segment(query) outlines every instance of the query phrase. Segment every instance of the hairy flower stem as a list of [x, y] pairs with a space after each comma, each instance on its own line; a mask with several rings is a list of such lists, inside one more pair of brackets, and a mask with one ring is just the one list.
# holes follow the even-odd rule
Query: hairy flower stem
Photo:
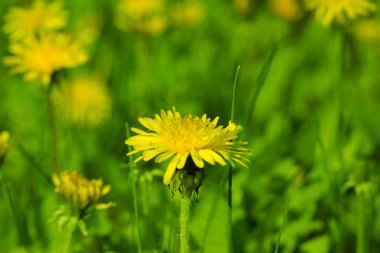
[[189, 241], [189, 228], [190, 212], [191, 202], [190, 197], [188, 194], [184, 194], [181, 200], [180, 221], [180, 253], [188, 253], [190, 252]]

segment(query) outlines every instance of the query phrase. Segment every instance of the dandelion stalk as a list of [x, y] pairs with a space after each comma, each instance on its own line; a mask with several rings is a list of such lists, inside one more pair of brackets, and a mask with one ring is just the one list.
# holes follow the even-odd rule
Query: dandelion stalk
[[[129, 156], [130, 177], [132, 184], [132, 191], [134, 206], [134, 218], [136, 233], [136, 240], [138, 251], [138, 253], [141, 253], [142, 251], [141, 241], [140, 236], [139, 219], [138, 200], [136, 187], [136, 183], [134, 171], [134, 166], [133, 157]], [[126, 121], [125, 125], [126, 129], [126, 133], [127, 139], [130, 139], [130, 134], [129, 125]], [[132, 152], [132, 147], [128, 145], [128, 152]]]
[[190, 214], [191, 200], [189, 195], [187, 194], [183, 194], [181, 201], [180, 218], [180, 253], [188, 253], [190, 252], [189, 241], [189, 226]]
[[53, 85], [54, 85], [55, 73], [52, 77], [47, 94], [48, 117], [48, 123], [50, 136], [51, 144], [52, 165], [55, 172], [56, 173], [60, 172], [59, 171], [58, 150], [58, 142], [57, 131], [55, 115], [52, 93]]

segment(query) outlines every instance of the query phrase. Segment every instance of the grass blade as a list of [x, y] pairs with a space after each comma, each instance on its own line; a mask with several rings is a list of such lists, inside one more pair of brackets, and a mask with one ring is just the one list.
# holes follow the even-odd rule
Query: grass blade
[[28, 247], [32, 246], [32, 241], [29, 232], [25, 215], [21, 213], [20, 208], [18, 204], [18, 202], [12, 191], [9, 181], [5, 175], [2, 176], [3, 185], [5, 186], [6, 192], [8, 196], [11, 208], [15, 219], [16, 225], [18, 232], [19, 238], [21, 245]]
[[54, 187], [54, 185], [51, 179], [46, 173], [43, 169], [42, 167], [33, 157], [20, 143], [18, 146], [18, 147], [21, 153], [24, 157], [39, 173], [45, 180], [48, 184]]
[[[136, 231], [136, 240], [138, 251], [138, 253], [142, 253], [142, 248], [140, 235], [139, 218], [139, 213], [137, 195], [136, 184], [136, 180], [134, 172], [135, 172], [135, 166], [133, 160], [133, 155], [129, 156], [129, 167], [130, 169], [129, 174], [132, 184], [132, 190], [134, 206], [134, 219]], [[130, 134], [129, 125], [126, 121], [125, 125], [126, 131], [126, 135], [127, 139], [130, 139]], [[131, 146], [128, 145], [128, 152], [131, 152], [132, 150]]]
[[243, 126], [246, 127], [250, 121], [252, 117], [257, 100], [267, 78], [271, 66], [274, 59], [279, 45], [279, 41], [278, 40], [274, 40], [272, 44], [271, 48], [262, 68], [259, 74], [258, 78], [256, 82], [256, 89], [253, 89], [250, 95], [248, 102], [248, 104], [245, 115], [244, 122]]
[[291, 197], [289, 197], [289, 198], [286, 211], [284, 216], [283, 219], [282, 223], [278, 237], [276, 244], [275, 251], [275, 253], [278, 253], [280, 242], [282, 234], [285, 224], [288, 214], [289, 209], [290, 207]]

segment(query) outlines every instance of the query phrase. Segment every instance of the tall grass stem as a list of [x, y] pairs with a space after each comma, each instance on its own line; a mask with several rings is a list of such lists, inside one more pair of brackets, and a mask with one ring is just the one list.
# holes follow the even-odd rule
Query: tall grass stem
[[279, 245], [280, 245], [281, 238], [286, 221], [288, 214], [290, 206], [291, 198], [292, 197], [289, 197], [286, 210], [283, 219], [280, 230], [276, 244], [275, 251], [275, 253], [278, 253], [279, 249]]
[[[138, 253], [142, 253], [142, 247], [140, 235], [139, 216], [138, 199], [136, 185], [135, 164], [134, 164], [132, 155], [130, 156], [129, 157], [129, 169], [130, 167], [129, 175], [131, 182], [133, 199], [134, 207], [134, 221], [135, 225], [136, 241]], [[125, 126], [127, 139], [130, 139], [130, 134], [129, 125], [126, 121]], [[132, 150], [131, 146], [128, 145], [128, 152], [131, 152]]]
[[52, 166], [54, 170], [55, 174], [59, 172], [58, 147], [58, 140], [56, 122], [54, 106], [53, 99], [52, 95], [53, 83], [50, 83], [49, 88], [47, 93], [48, 119], [49, 132], [50, 136], [51, 146]]

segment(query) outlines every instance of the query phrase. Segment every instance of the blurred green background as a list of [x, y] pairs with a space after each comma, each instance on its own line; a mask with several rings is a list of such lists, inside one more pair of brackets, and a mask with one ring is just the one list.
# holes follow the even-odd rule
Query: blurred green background
[[[125, 122], [138, 127], [138, 117], [151, 117], [162, 109], [169, 110], [174, 106], [182, 114], [220, 116], [223, 125], [229, 122], [234, 77], [237, 65], [241, 66], [236, 98], [235, 118], [237, 123], [245, 126], [242, 136], [253, 150], [249, 169], [237, 168], [233, 174], [232, 239], [234, 252], [273, 252], [283, 220], [287, 214], [278, 252], [330, 253], [377, 252], [380, 248], [380, 199], [379, 195], [380, 141], [380, 20], [377, 12], [366, 20], [344, 27], [336, 26], [325, 28], [316, 21], [311, 13], [304, 11], [302, 3], [297, 1], [204, 0], [198, 2], [189, 15], [175, 8], [185, 1], [167, 1], [165, 9], [159, 12], [168, 19], [162, 27], [146, 27], [145, 23], [131, 29], [118, 26], [119, 0], [81, 1], [65, 0], [62, 5], [69, 13], [67, 31], [86, 37], [90, 41], [86, 46], [91, 58], [85, 65], [62, 71], [62, 78], [67, 81], [80, 76], [97, 76], [104, 82], [113, 106], [109, 116], [95, 126], [84, 126], [68, 122], [57, 112], [58, 154], [61, 169], [79, 171], [88, 178], [101, 178], [113, 188], [104, 199], [118, 203], [116, 207], [94, 212], [87, 222], [89, 236], [84, 236], [75, 230], [70, 252], [137, 252], [133, 199], [125, 138]], [[53, 173], [48, 122], [47, 88], [41, 85], [25, 83], [20, 75], [10, 75], [8, 68], [0, 64], [0, 131], [8, 130], [12, 137], [11, 146], [0, 169], [0, 252], [61, 252], [67, 234], [58, 232], [50, 220], [58, 206], [65, 203], [54, 191], [50, 178]], [[139, 163], [136, 176], [140, 234], [143, 252], [178, 252], [178, 203], [161, 181], [165, 167], [154, 163]], [[228, 169], [217, 166], [206, 168], [207, 177], [199, 202], [193, 204], [190, 229], [192, 252], [228, 252], [227, 187], [222, 183]], [[0, 0], [0, 27], [4, 24], [4, 15], [12, 6], [29, 6], [29, 1]], [[9, 55], [7, 36], [2, 32], [0, 36], [0, 58]]]

